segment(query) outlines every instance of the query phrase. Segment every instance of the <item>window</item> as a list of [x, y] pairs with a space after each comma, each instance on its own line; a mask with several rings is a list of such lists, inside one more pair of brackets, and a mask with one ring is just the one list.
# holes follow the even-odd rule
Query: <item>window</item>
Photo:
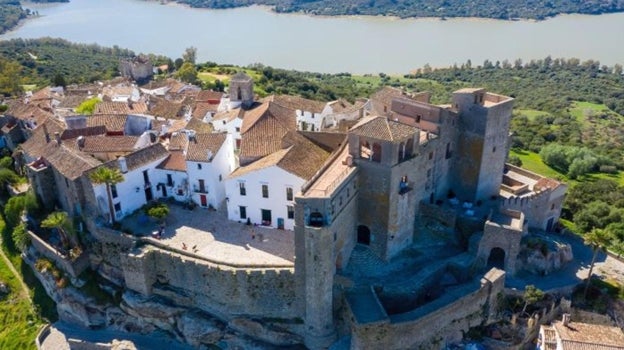
[[68, 178], [64, 178], [66, 185], [66, 187], [69, 187], [69, 183], [67, 179]]
[[554, 210], [555, 209], [555, 205], [554, 202], [551, 206], [551, 210]]
[[421, 115], [417, 115], [416, 119], [416, 123], [420, 123], [421, 119]]
[[294, 219], [294, 206], [290, 205], [288, 206], [287, 207], [287, 218], [290, 219]]
[[199, 162], [197, 165], [197, 169], [200, 170], [202, 169], [202, 166]]
[[246, 192], [245, 183], [243, 182], [239, 182], [239, 187], [240, 195], [242, 196], [246, 196]]
[[286, 190], [286, 198], [288, 201], [292, 201], [293, 199], [293, 191], [292, 187], [287, 187]]
[[269, 196], [268, 185], [264, 184], [262, 186], [262, 197], [264, 198], [268, 198]]
[[167, 174], [167, 186], [172, 187], [173, 187], [173, 181], [172, 176], [171, 174]]
[[247, 219], [246, 208], [245, 206], [239, 206], [240, 219]]
[[452, 152], [450, 148], [450, 143], [448, 143], [447, 142], [446, 147], [445, 159], [448, 159], [452, 157]]
[[240, 132], [240, 127], [235, 127], [235, 131], [238, 132]]
[[496, 147], [493, 147], [492, 152], [495, 153], [496, 151]]
[[222, 180], [222, 176], [223, 175], [219, 174], [219, 182], [223, 181]]
[[115, 184], [111, 184], [110, 186], [112, 198], [117, 198], [118, 196], [118, 194], [117, 189]]
[[428, 158], [430, 160], [434, 159], [433, 158], [433, 152], [430, 152]]
[[148, 174], [148, 170], [144, 170], [143, 173], [144, 182], [145, 184], [149, 184], [150, 183]]
[[120, 212], [121, 210], [121, 205], [120, 203], [116, 203], [114, 206], [115, 213], [116, 212]]

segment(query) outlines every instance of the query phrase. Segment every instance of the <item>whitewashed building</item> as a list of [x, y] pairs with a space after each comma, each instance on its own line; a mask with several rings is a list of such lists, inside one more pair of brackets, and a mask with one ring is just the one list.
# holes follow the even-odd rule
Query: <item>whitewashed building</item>
[[226, 182], [226, 188], [228, 212], [228, 219], [235, 221], [246, 222], [274, 228], [292, 230], [294, 226], [294, 197], [299, 192], [302, 185], [314, 175], [330, 154], [296, 132], [291, 132], [282, 139], [288, 147], [272, 153], [252, 163], [237, 169], [229, 176]]
[[219, 208], [225, 200], [226, 196], [225, 189], [225, 180], [230, 173], [234, 170], [235, 165], [233, 147], [232, 136], [222, 133], [197, 134], [190, 137], [186, 157], [186, 169], [188, 176], [190, 195], [190, 199], [202, 207], [208, 207]]
[[[119, 220], [139, 209], [148, 202], [157, 198], [155, 178], [156, 167], [168, 157], [169, 153], [162, 144], [155, 144], [101, 165], [119, 169], [125, 180], [111, 187], [111, 191], [114, 211], [116, 220]], [[108, 199], [105, 184], [93, 184], [94, 195], [97, 200], [100, 213], [103, 217], [108, 217], [109, 210]]]

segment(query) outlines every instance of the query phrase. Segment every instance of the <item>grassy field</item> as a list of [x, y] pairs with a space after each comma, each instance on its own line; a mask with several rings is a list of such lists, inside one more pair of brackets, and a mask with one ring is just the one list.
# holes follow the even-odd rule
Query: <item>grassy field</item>
[[[18, 276], [15, 275], [6, 262], [4, 258], [0, 258], [0, 279], [9, 286], [11, 292], [0, 300], [0, 349], [36, 349], [34, 340], [39, 330], [45, 323], [39, 315], [31, 302], [31, 290], [24, 290]], [[21, 265], [21, 258], [20, 265], [14, 267], [18, 272], [24, 268]], [[4, 230], [4, 222], [0, 220], [0, 229]]]
[[620, 171], [616, 174], [596, 173], [590, 174], [576, 180], [569, 179], [566, 175], [561, 173], [545, 164], [537, 153], [521, 150], [511, 150], [510, 155], [519, 157], [522, 162], [522, 167], [526, 169], [546, 177], [553, 178], [568, 183], [568, 184], [587, 181], [594, 181], [600, 179], [609, 179], [617, 182], [621, 185], [624, 185], [624, 172]]
[[534, 120], [536, 117], [541, 116], [550, 116], [551, 114], [547, 112], [542, 111], [533, 109], [515, 109], [513, 112], [514, 115], [522, 115], [526, 116], [529, 120]]
[[588, 121], [588, 117], [601, 114], [616, 115], [620, 116], [608, 108], [607, 105], [588, 102], [574, 101], [571, 105], [569, 109], [570, 114], [574, 117], [581, 123], [586, 124]]

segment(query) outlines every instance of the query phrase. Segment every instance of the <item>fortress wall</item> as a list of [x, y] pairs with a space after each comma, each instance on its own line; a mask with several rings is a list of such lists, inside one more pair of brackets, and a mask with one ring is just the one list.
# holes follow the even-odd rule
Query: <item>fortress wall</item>
[[417, 314], [411, 319], [396, 320], [391, 317], [391, 323], [376, 323], [365, 325], [353, 325], [351, 349], [365, 350], [370, 349], [411, 349], [441, 349], [449, 342], [461, 340], [463, 334], [470, 328], [484, 323], [488, 324], [494, 321], [494, 316], [498, 294], [504, 291], [504, 272], [493, 268], [481, 280], [480, 287], [476, 290], [461, 297], [452, 302], [421, 317]]
[[424, 216], [436, 219], [447, 227], [454, 228], [456, 223], [457, 217], [455, 210], [445, 208], [441, 206], [429, 204], [425, 202], [419, 202], [419, 208], [420, 214]]
[[267, 317], [290, 318], [300, 317], [296, 303], [294, 270], [288, 269], [237, 269], [214, 265], [205, 261], [152, 247], [148, 247], [132, 252], [124, 257], [123, 271], [127, 287], [144, 295], [158, 294], [172, 299], [174, 303], [182, 306], [197, 307], [226, 319], [241, 315], [256, 317]]

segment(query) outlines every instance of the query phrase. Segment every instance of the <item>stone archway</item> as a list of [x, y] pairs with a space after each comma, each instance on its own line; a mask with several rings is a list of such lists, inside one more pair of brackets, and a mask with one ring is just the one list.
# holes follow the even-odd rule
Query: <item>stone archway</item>
[[359, 225], [357, 229], [357, 243], [366, 245], [370, 245], [370, 241], [371, 235], [370, 229], [367, 226], [363, 225]]
[[491, 249], [487, 262], [487, 267], [490, 268], [495, 267], [504, 270], [505, 268], [505, 263], [506, 253], [504, 249], [497, 247], [495, 247]]

